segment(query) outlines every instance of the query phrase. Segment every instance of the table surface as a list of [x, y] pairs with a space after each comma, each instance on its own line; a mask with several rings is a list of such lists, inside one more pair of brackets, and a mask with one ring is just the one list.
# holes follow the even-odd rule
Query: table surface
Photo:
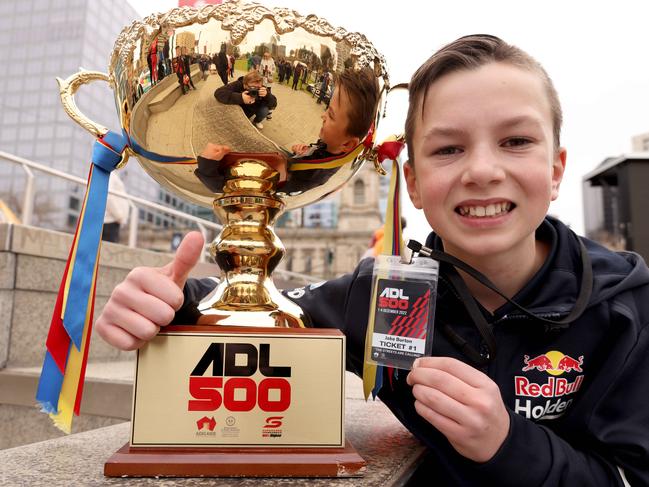
[[346, 436], [368, 464], [365, 475], [360, 478], [325, 479], [283, 478], [213, 478], [207, 479], [185, 478], [108, 478], [103, 475], [104, 462], [129, 440], [130, 422], [55, 439], [0, 451], [0, 485], [6, 486], [121, 485], [137, 486], [142, 485], [183, 486], [192, 485], [231, 486], [301, 486], [401, 486], [411, 475], [424, 452], [424, 447], [398, 422], [387, 408], [378, 400], [365, 402], [361, 396], [361, 381], [347, 373], [346, 424]]

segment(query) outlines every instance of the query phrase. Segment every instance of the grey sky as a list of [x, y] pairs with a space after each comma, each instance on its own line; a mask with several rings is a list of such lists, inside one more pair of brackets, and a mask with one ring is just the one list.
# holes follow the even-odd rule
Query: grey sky
[[[524, 49], [543, 64], [556, 85], [564, 109], [564, 125], [562, 143], [568, 149], [568, 164], [560, 197], [549, 209], [580, 232], [583, 228], [581, 177], [607, 157], [631, 151], [630, 136], [649, 131], [649, 74], [647, 26], [649, 21], [649, 2], [623, 0], [615, 2], [593, 1], [560, 2], [556, 1], [458, 0], [451, 2], [423, 2], [419, 0], [379, 1], [315, 0], [262, 0], [261, 4], [292, 8], [305, 15], [314, 14], [325, 18], [334, 25], [365, 34], [386, 59], [393, 84], [408, 80], [416, 68], [438, 48], [460, 36], [475, 33], [487, 33], [496, 35]], [[143, 15], [176, 7], [177, 0], [130, 0], [133, 6]], [[426, 233], [423, 216], [406, 208], [411, 236], [422, 238]], [[403, 101], [389, 104], [389, 121], [382, 127], [397, 130], [402, 125]]]

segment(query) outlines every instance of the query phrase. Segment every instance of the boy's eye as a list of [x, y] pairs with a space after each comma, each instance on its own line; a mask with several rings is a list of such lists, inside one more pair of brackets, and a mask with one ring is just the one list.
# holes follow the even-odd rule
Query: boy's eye
[[451, 155], [455, 155], [460, 153], [461, 149], [457, 147], [453, 146], [448, 146], [435, 150], [434, 155], [444, 156]]
[[506, 147], [519, 147], [524, 146], [531, 143], [531, 140], [525, 137], [512, 137], [508, 139], [502, 144]]

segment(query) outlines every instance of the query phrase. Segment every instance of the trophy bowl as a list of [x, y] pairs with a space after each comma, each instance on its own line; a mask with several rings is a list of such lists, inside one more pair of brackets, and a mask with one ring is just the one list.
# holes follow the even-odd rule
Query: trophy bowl
[[365, 160], [377, 161], [373, 138], [379, 120], [380, 106], [390, 86], [384, 59], [363, 35], [335, 27], [314, 15], [303, 16], [293, 10], [232, 1], [198, 8], [185, 7], [149, 16], [123, 29], [116, 42], [107, 74], [83, 71], [59, 83], [64, 107], [74, 120], [99, 137], [108, 130], [84, 117], [75, 106], [73, 95], [80, 85], [95, 80], [108, 81], [113, 90], [124, 137], [128, 140], [127, 153], [135, 157], [147, 173], [162, 186], [194, 204], [212, 208], [224, 229], [210, 245], [210, 253], [223, 272], [217, 288], [195, 308], [197, 324], [280, 327], [303, 327], [309, 325], [301, 309], [279, 293], [269, 276], [284, 254], [284, 248], [271, 227], [281, 213], [320, 200], [342, 187], [360, 168]]

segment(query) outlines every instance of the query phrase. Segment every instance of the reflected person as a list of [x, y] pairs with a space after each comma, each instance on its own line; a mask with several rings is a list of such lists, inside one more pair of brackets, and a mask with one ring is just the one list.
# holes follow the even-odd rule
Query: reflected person
[[277, 105], [277, 99], [270, 91], [270, 89], [263, 86], [263, 77], [259, 71], [253, 70], [245, 75], [230, 83], [217, 89], [214, 93], [215, 98], [221, 103], [231, 105], [240, 105], [247, 117], [251, 120], [254, 115], [254, 120], [255, 126], [259, 129], [263, 129], [263, 122], [266, 118], [270, 110], [274, 109]]
[[291, 168], [292, 164], [307, 161], [320, 161], [336, 157], [349, 152], [358, 146], [371, 127], [378, 104], [379, 90], [377, 80], [370, 69], [355, 70], [347, 69], [339, 75], [337, 87], [328, 108], [322, 115], [322, 124], [318, 141], [309, 145], [303, 144], [296, 144], [292, 146], [293, 155], [290, 159], [288, 181], [280, 190], [286, 193], [305, 191], [324, 183], [339, 168], [296, 170]]
[[224, 86], [228, 84], [228, 58], [226, 52], [226, 45], [222, 44], [218, 53], [215, 58], [215, 63], [217, 72]]

